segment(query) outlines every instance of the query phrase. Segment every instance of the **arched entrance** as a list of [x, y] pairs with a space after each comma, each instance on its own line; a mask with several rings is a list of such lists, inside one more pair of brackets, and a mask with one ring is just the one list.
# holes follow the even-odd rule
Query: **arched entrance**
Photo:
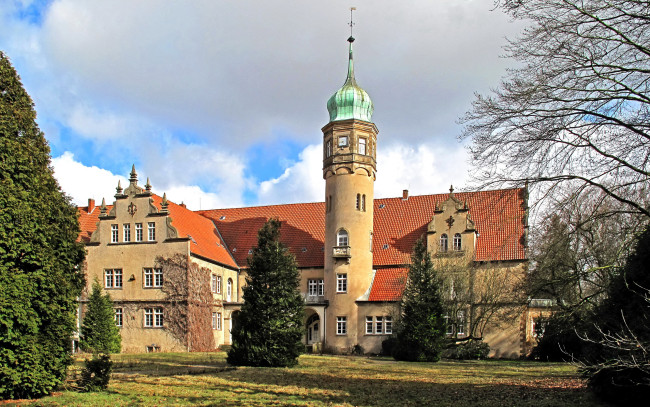
[[239, 323], [239, 317], [240, 311], [236, 310], [231, 313], [231, 315], [229, 323], [229, 343], [232, 344], [232, 331]]
[[307, 315], [306, 326], [306, 344], [310, 345], [321, 342], [321, 332], [322, 326], [320, 318], [318, 313], [312, 311], [311, 315]]

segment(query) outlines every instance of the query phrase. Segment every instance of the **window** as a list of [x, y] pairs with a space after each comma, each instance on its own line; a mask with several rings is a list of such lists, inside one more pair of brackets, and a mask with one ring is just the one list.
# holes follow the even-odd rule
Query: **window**
[[373, 334], [373, 317], [371, 316], [366, 316], [366, 334]]
[[155, 241], [156, 239], [155, 226], [155, 222], [148, 222], [148, 241]]
[[114, 309], [115, 313], [114, 317], [116, 326], [121, 327], [123, 326], [123, 309], [121, 308], [116, 308]]
[[361, 211], [365, 212], [366, 210], [366, 195], [364, 194], [362, 195], [361, 206]]
[[360, 194], [357, 194], [356, 197], [356, 203], [355, 208], [356, 210], [360, 210]]
[[154, 287], [162, 287], [163, 285], [163, 273], [161, 268], [155, 268], [154, 271]]
[[374, 232], [370, 231], [369, 236], [369, 249], [371, 253], [373, 250], [373, 233]]
[[376, 328], [375, 333], [378, 334], [382, 334], [383, 332], [383, 317], [379, 316], [375, 317], [375, 326]]
[[105, 288], [122, 288], [123, 284], [123, 278], [122, 269], [106, 269], [104, 274], [105, 284]]
[[229, 278], [227, 282], [226, 301], [230, 302], [232, 298], [232, 287], [233, 283], [232, 279]]
[[458, 335], [465, 335], [465, 332], [464, 327], [465, 329], [464, 312], [462, 311], [458, 311], [457, 316], [457, 326], [456, 331]]
[[215, 330], [217, 329], [217, 314], [218, 313], [214, 312], [212, 314], [212, 329]]
[[443, 252], [447, 252], [448, 250], [448, 238], [447, 234], [442, 234], [440, 238], [440, 251]]
[[337, 319], [337, 335], [347, 335], [347, 317], [343, 316], [338, 316]]
[[211, 276], [211, 292], [216, 293], [217, 281], [217, 276], [213, 274]]
[[163, 309], [159, 307], [154, 308], [144, 308], [144, 327], [163, 327]]
[[217, 330], [222, 330], [222, 314], [218, 312], [217, 314], [216, 327]]
[[337, 274], [337, 293], [343, 293], [347, 292], [347, 274]]
[[385, 326], [384, 333], [387, 334], [392, 334], [392, 317], [390, 316], [385, 316], [384, 318], [385, 322]]
[[163, 272], [161, 268], [144, 268], [144, 288], [159, 288], [163, 286]]
[[111, 243], [117, 243], [118, 241], [118, 225], [116, 224], [112, 224], [111, 227]]
[[135, 237], [135, 241], [137, 242], [141, 242], [143, 239], [143, 227], [142, 223], [136, 223], [135, 226], [135, 233], [136, 231]]
[[216, 292], [217, 294], [221, 294], [222, 288], [222, 278], [219, 274], [219, 276], [217, 276], [216, 288]]
[[131, 240], [131, 231], [130, 224], [123, 224], [123, 241], [126, 242], [130, 242]]
[[332, 154], [332, 141], [330, 140], [328, 140], [326, 144], [326, 158], [330, 157]]
[[455, 251], [459, 251], [462, 250], [462, 238], [460, 233], [456, 233], [454, 236], [453, 241], [453, 248]]
[[338, 231], [337, 236], [337, 246], [348, 246], [349, 244], [348, 233], [346, 230], [342, 229]]
[[444, 316], [446, 327], [446, 334], [449, 335], [453, 335], [454, 332], [453, 325], [449, 320], [449, 316], [447, 315]]
[[366, 139], [364, 138], [359, 138], [359, 146], [358, 150], [359, 154], [365, 155], [366, 153]]
[[340, 147], [344, 147], [348, 146], [348, 137], [346, 136], [340, 136], [338, 139], [338, 146]]
[[311, 296], [323, 296], [324, 294], [324, 283], [323, 279], [309, 279], [308, 282], [308, 295]]

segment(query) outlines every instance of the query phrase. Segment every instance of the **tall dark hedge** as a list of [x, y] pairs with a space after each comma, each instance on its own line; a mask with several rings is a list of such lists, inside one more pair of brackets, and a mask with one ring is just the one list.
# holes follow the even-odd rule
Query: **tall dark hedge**
[[586, 336], [596, 342], [590, 344], [593, 350], [584, 355], [582, 360], [585, 365], [584, 372], [590, 387], [600, 396], [621, 405], [630, 405], [639, 400], [647, 401], [650, 397], [650, 322], [650, 229], [646, 229], [638, 238], [634, 250], [629, 256], [620, 274], [614, 278], [608, 289], [608, 297], [596, 308], [592, 321], [593, 327], [599, 328], [595, 333], [593, 328]]
[[396, 328], [396, 340], [393, 349], [393, 357], [398, 360], [435, 362], [440, 359], [440, 355], [445, 344], [445, 329], [444, 310], [440, 290], [440, 278], [434, 267], [424, 239], [419, 239], [416, 243], [411, 258], [407, 283], [401, 301], [401, 315]]
[[249, 268], [246, 286], [243, 289], [243, 303], [238, 319], [233, 327], [232, 333], [233, 343], [227, 358], [228, 363], [235, 365], [280, 367], [296, 365], [298, 356], [305, 350], [301, 340], [304, 333], [303, 321], [304, 313], [304, 303], [299, 291], [299, 274], [294, 256], [288, 252], [280, 240], [280, 221], [271, 218], [258, 232], [258, 244], [248, 261]]
[[35, 121], [36, 117], [33, 102], [24, 89], [16, 72], [6, 55], [0, 51], [0, 398], [30, 398], [42, 396], [52, 391], [65, 377], [66, 367], [70, 364], [71, 335], [75, 327], [76, 298], [80, 295], [84, 280], [81, 268], [85, 253], [82, 245], [76, 242], [79, 231], [76, 209], [62, 192], [54, 177], [50, 162], [50, 150]]
[[121, 338], [120, 331], [115, 322], [115, 313], [112, 300], [108, 293], [102, 294], [102, 288], [99, 282], [95, 281], [92, 286], [92, 290], [88, 300], [88, 304], [81, 328], [80, 347], [85, 351], [97, 354], [119, 353], [121, 350]]

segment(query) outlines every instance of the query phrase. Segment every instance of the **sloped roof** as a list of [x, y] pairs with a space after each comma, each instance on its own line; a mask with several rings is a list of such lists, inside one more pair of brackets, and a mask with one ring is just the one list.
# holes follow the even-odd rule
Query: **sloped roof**
[[[89, 206], [84, 207], [78, 207], [79, 220], [80, 228], [80, 233], [77, 239], [79, 241], [86, 243], [90, 242], [91, 235], [97, 228], [97, 222], [99, 222], [100, 206], [94, 206], [92, 211], [88, 212]], [[112, 210], [112, 205], [107, 205], [108, 211]]]
[[[239, 268], [227, 248], [218, 231], [211, 220], [168, 200], [169, 215], [172, 220], [172, 226], [176, 228], [179, 237], [190, 237], [190, 249], [191, 253], [233, 268]], [[78, 240], [88, 244], [92, 233], [96, 230], [100, 212], [99, 206], [94, 207], [92, 212], [88, 213], [88, 206], [78, 207], [80, 227], [81, 231]], [[162, 199], [159, 195], [152, 195], [154, 205], [160, 210]], [[113, 205], [107, 206], [109, 213]]]
[[376, 270], [371, 291], [369, 296], [368, 301], [399, 301], [401, 298], [408, 274], [408, 268], [382, 268]]
[[[249, 250], [257, 244], [257, 232], [269, 218], [276, 217], [282, 222], [281, 239], [296, 257], [299, 267], [324, 267], [325, 203], [292, 204], [239, 208], [207, 210], [196, 212], [213, 220], [240, 266], [245, 268]], [[476, 261], [496, 261], [521, 260], [526, 258], [524, 243], [524, 189], [507, 189], [500, 190], [459, 193], [454, 194], [459, 201], [467, 201], [470, 215], [479, 234], [477, 240]], [[389, 198], [374, 200], [374, 217], [373, 264], [377, 267], [402, 266], [409, 263], [412, 249], [417, 239], [426, 233], [427, 226], [433, 216], [435, 207], [448, 199], [449, 194], [412, 196], [407, 199]]]
[[281, 240], [296, 257], [299, 267], [323, 267], [324, 263], [325, 204], [321, 202], [315, 203], [291, 204], [253, 207], [207, 210], [196, 212], [213, 220], [222, 235], [238, 264], [242, 267], [247, 267], [247, 258], [251, 249], [257, 245], [257, 232], [269, 218], [278, 218], [281, 223]]

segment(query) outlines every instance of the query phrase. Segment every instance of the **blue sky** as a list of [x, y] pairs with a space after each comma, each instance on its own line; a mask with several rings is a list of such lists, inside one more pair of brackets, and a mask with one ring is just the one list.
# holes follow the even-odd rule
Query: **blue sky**
[[418, 194], [445, 192], [451, 183], [460, 188], [470, 183], [468, 156], [457, 137], [461, 130], [456, 120], [470, 107], [474, 92], [485, 92], [497, 85], [510, 61], [499, 58], [506, 36], [514, 37], [520, 29], [494, 8], [492, 0], [412, 1], [404, 3], [382, 0], [349, 2], [337, 1], [195, 1], [59, 0], [42, 1], [8, 0], [0, 4], [0, 48], [9, 56], [36, 105], [38, 121], [51, 147], [55, 172], [63, 189], [80, 205], [90, 198], [111, 200], [118, 179], [125, 180], [134, 163], [141, 178], [150, 177], [155, 192], [197, 209], [323, 200], [324, 188], [321, 171], [321, 128], [328, 120], [326, 101], [344, 82], [347, 65], [349, 6], [355, 5], [355, 70], [358, 83], [370, 94], [375, 106], [374, 120], [379, 129], [377, 197], [400, 196], [402, 188]]

